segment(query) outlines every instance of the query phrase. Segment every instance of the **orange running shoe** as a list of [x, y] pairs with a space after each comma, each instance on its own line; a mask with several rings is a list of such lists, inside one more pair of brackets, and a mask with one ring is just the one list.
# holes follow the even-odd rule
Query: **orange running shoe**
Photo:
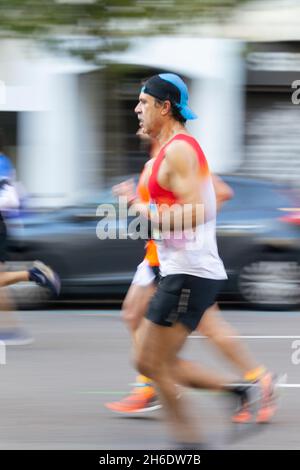
[[245, 384], [244, 386], [240, 387], [237, 388], [239, 399], [239, 404], [237, 409], [235, 413], [233, 414], [231, 419], [233, 423], [240, 424], [248, 423], [252, 421], [252, 415], [250, 409], [249, 402], [253, 399], [249, 397], [250, 393], [250, 389], [249, 385]]
[[123, 413], [127, 414], [144, 412], [153, 411], [161, 408], [162, 406], [159, 402], [154, 386], [145, 385], [141, 386], [139, 386], [134, 388], [130, 394], [121, 400], [114, 402], [106, 403], [105, 406], [112, 411], [118, 413]]
[[256, 415], [256, 422], [260, 424], [264, 424], [270, 422], [277, 410], [276, 401], [275, 387], [276, 383], [275, 377], [269, 372], [263, 375], [259, 381], [261, 389], [261, 402]]
[[236, 424], [246, 424], [252, 422], [252, 415], [250, 411], [249, 406], [250, 405], [246, 404], [240, 408], [232, 417], [232, 422]]
[[249, 382], [248, 388], [244, 391], [246, 392], [240, 396], [240, 405], [237, 411], [232, 417], [232, 422], [239, 424], [242, 423], [250, 423], [255, 419], [256, 423], [262, 424], [270, 422], [277, 409], [276, 404], [275, 388], [276, 382], [275, 377], [269, 372], [265, 372], [258, 381]]

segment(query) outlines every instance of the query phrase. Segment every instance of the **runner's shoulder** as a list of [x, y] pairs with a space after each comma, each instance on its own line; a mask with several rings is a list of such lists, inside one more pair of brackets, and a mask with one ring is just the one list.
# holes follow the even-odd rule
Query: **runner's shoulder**
[[195, 150], [189, 142], [183, 140], [176, 139], [168, 145], [165, 156], [167, 163], [173, 166], [182, 168], [185, 167], [194, 166], [198, 162], [197, 154]]

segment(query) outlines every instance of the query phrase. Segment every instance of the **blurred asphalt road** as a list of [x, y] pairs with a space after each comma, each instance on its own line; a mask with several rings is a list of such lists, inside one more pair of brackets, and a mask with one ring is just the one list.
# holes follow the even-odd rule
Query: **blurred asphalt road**
[[[117, 400], [128, 391], [135, 375], [129, 360], [130, 343], [127, 331], [121, 320], [119, 311], [91, 310], [46, 311], [22, 312], [21, 316], [25, 326], [35, 339], [31, 345], [7, 347], [6, 365], [0, 365], [1, 380], [0, 385], [1, 414], [0, 449], [170, 449], [167, 433], [159, 411], [130, 418], [110, 413], [104, 406], [105, 401]], [[255, 312], [226, 310], [223, 315], [238, 328], [250, 347], [261, 360], [274, 371], [286, 375], [286, 383], [281, 386], [280, 408], [273, 424], [260, 427], [258, 431], [226, 447], [232, 449], [300, 449], [300, 362], [300, 316], [300, 312]], [[207, 392], [187, 391], [186, 396], [190, 400], [193, 412], [204, 431], [204, 435], [223, 441], [224, 434], [228, 435], [228, 414], [227, 403], [220, 395]], [[233, 372], [226, 362], [219, 356], [205, 338], [189, 338], [184, 355], [225, 372]]]

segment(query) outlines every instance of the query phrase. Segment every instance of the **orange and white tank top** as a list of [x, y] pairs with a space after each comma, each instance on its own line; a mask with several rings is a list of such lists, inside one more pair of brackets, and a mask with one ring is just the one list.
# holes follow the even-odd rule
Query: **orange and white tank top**
[[[159, 266], [159, 261], [158, 257], [157, 248], [154, 240], [147, 240], [145, 247], [145, 258], [150, 266]], [[148, 187], [145, 183], [146, 164], [140, 176], [139, 181], [137, 187], [137, 194], [140, 200], [145, 203], [150, 203], [150, 196]]]

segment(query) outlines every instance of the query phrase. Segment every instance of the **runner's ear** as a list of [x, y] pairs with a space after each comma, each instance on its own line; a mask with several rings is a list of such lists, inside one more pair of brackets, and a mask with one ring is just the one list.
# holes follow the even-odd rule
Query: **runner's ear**
[[168, 100], [167, 100], [163, 102], [161, 110], [161, 114], [164, 116], [168, 114], [171, 110], [171, 102]]

